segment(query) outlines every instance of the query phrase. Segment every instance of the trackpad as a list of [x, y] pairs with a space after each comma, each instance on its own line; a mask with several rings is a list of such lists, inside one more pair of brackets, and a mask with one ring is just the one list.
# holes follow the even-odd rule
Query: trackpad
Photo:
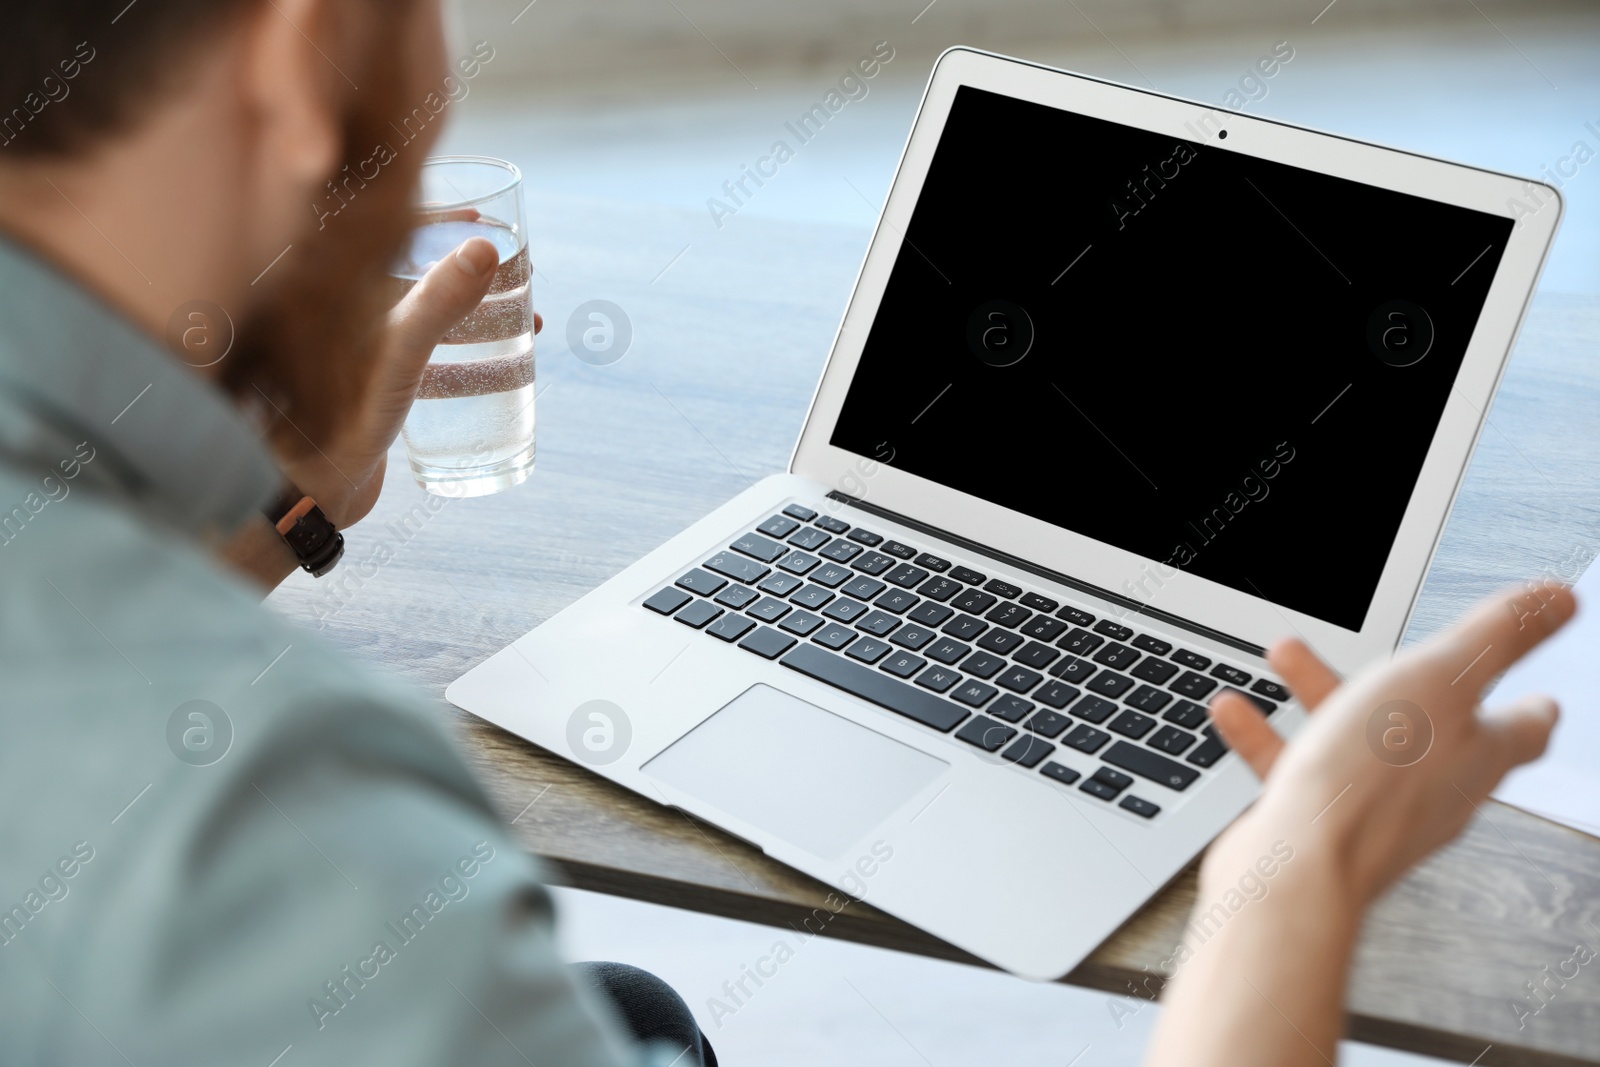
[[644, 773], [823, 859], [835, 859], [948, 770], [947, 763], [768, 685], [755, 685], [642, 767]]

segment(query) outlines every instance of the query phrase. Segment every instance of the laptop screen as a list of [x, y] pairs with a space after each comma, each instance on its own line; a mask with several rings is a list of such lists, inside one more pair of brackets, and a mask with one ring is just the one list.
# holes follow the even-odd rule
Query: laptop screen
[[1198, 129], [1190, 142], [964, 86], [956, 98], [833, 433], [832, 445], [1353, 631], [1360, 630], [1512, 228], [1512, 220], [1231, 152]]

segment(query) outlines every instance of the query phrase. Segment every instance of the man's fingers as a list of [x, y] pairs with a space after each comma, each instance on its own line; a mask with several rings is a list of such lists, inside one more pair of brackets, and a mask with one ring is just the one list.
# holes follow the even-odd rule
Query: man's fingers
[[1495, 761], [1494, 777], [1496, 781], [1512, 768], [1530, 762], [1543, 754], [1559, 715], [1557, 703], [1546, 695], [1524, 696], [1511, 706], [1486, 713], [1482, 717], [1485, 742]]
[[1576, 601], [1569, 587], [1554, 582], [1508, 589], [1484, 601], [1460, 624], [1428, 646], [1426, 654], [1452, 675], [1452, 684], [1474, 695], [1568, 621], [1576, 611]]
[[1278, 642], [1268, 651], [1268, 661], [1284, 680], [1294, 696], [1308, 711], [1312, 711], [1341, 684], [1341, 679], [1302, 641], [1291, 637]]
[[1211, 717], [1224, 741], [1248, 763], [1259, 777], [1265, 779], [1284, 747], [1284, 742], [1255, 705], [1238, 693], [1224, 692], [1211, 702]]
[[499, 263], [499, 250], [486, 238], [474, 237], [438, 262], [391, 312], [390, 322], [406, 363], [416, 362], [418, 372], [440, 340], [480, 303], [487, 292]]

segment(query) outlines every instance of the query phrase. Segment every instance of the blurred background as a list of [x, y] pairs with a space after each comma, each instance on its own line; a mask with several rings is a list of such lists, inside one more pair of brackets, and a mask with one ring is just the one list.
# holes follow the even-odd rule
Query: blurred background
[[[498, 155], [519, 163], [528, 178], [540, 309], [558, 325], [579, 302], [615, 287], [658, 280], [670, 270], [743, 299], [801, 291], [820, 308], [816, 330], [784, 375], [817, 373], [936, 56], [950, 45], [967, 44], [1253, 113], [1563, 184], [1569, 211], [1541, 287], [1545, 294], [1600, 294], [1600, 107], [1600, 8], [1591, 3], [1488, 0], [868, 0], [533, 0], [463, 0], [464, 43], [487, 42], [494, 54], [453, 112], [444, 150]], [[559, 890], [567, 950], [574, 959], [619, 959], [655, 970], [683, 992], [727, 1064], [948, 1065], [982, 1063], [1096, 1067], [1136, 1064], [1158, 1010], [1063, 986], [1034, 986], [998, 974], [817, 938], [735, 1016], [713, 1020], [706, 1001], [774, 943], [776, 931], [594, 894]], [[736, 204], [723, 187], [789, 135], [784, 126], [815, 105], [883, 41], [894, 57], [775, 177]], [[1050, 168], [1071, 162], [1055, 148], [1020, 146], [994, 163], [1015, 173], [1013, 202], [981, 206], [1001, 225], [1026, 225], [1027, 202], [1051, 195]], [[636, 257], [590, 254], [579, 235], [541, 242], [541, 225], [555, 233], [568, 217], [647, 219], [653, 247]], [[826, 277], [798, 277], [785, 268], [784, 244], [801, 238], [832, 250]], [[1363, 1065], [1422, 1063], [1420, 1058], [1349, 1044], [1345, 1061]], [[1248, 79], [1249, 68], [1284, 41], [1294, 56], [1269, 82]], [[734, 248], [748, 269], [697, 276], [696, 258]], [[569, 358], [557, 328], [542, 340], [540, 378]], [[753, 368], [795, 349], [795, 339], [764, 351], [741, 325]], [[788, 427], [751, 463], [764, 474], [793, 439]], [[725, 324], [665, 318], [711, 345]], [[743, 486], [708, 488], [708, 505]]]

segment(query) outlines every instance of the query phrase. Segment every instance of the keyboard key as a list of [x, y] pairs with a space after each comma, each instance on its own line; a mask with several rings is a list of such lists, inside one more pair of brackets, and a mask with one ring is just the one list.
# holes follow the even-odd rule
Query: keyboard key
[[826, 589], [815, 585], [808, 585], [791, 596], [791, 601], [801, 607], [816, 611], [835, 599], [834, 594]]
[[713, 598], [715, 602], [736, 610], [740, 610], [760, 596], [756, 591], [742, 585], [731, 585]]
[[1209, 672], [1212, 676], [1223, 680], [1237, 686], [1247, 685], [1252, 679], [1251, 675], [1243, 671], [1228, 665], [1219, 663]]
[[[795, 548], [807, 551], [814, 551], [829, 543], [832, 538], [824, 531], [814, 528], [808, 528], [800, 531], [788, 539], [788, 543]], [[856, 553], [851, 552], [852, 557]]]
[[965, 588], [947, 578], [941, 576], [931, 578], [917, 589], [918, 593], [929, 599], [941, 602], [947, 601]]
[[792, 504], [784, 508], [783, 513], [801, 522], [811, 522], [818, 514], [814, 511], [798, 504]]
[[783, 515], [778, 515], [770, 518], [757, 528], [759, 532], [773, 538], [780, 539], [786, 538], [802, 525], [794, 519]]
[[816, 520], [815, 525], [828, 532], [835, 535], [841, 535], [847, 533], [850, 529], [850, 525], [837, 518], [829, 516], [823, 516]]
[[1156, 725], [1156, 720], [1131, 709], [1124, 711], [1114, 720], [1110, 723], [1108, 728], [1113, 732], [1135, 739], [1140, 739], [1150, 732]]
[[885, 642], [872, 638], [862, 638], [847, 648], [845, 655], [869, 664], [875, 664], [893, 649]]
[[954, 566], [949, 573], [951, 579], [970, 585], [980, 585], [987, 580], [986, 575], [962, 566]]
[[1034, 695], [1039, 702], [1056, 709], [1064, 708], [1080, 696], [1080, 690], [1060, 682], [1051, 682], [1038, 690]]
[[676, 585], [691, 592], [706, 596], [711, 596], [729, 584], [727, 580], [700, 569], [693, 569], [676, 581]]
[[1180, 670], [1176, 665], [1151, 656], [1146, 658], [1131, 671], [1132, 675], [1137, 678], [1158, 685], [1165, 683]]
[[852, 622], [870, 610], [867, 606], [856, 601], [845, 598], [838, 598], [821, 611], [825, 617], [843, 622]]
[[1134, 637], [1130, 643], [1135, 647], [1156, 656], [1164, 656], [1171, 651], [1172, 647], [1170, 643], [1142, 634]]
[[[796, 644], [796, 639], [769, 627], [762, 626], [738, 644], [739, 648], [752, 652], [770, 660], [775, 659]], [[831, 654], [818, 650], [818, 654], [834, 660]]]
[[876, 547], [884, 541], [883, 536], [858, 527], [848, 534], [848, 538], [868, 547]]
[[996, 684], [1003, 688], [1018, 693], [1026, 693], [1037, 685], [1042, 680], [1043, 676], [1037, 672], [1014, 666], [995, 679]]
[[891, 588], [881, 596], [874, 601], [874, 605], [886, 611], [896, 614], [902, 614], [909, 609], [919, 603], [919, 598], [908, 590]]
[[907, 652], [893, 653], [881, 664], [880, 668], [900, 678], [908, 678], [916, 673], [926, 665], [926, 661]]
[[780, 629], [802, 636], [807, 636], [822, 625], [824, 621], [821, 617], [805, 611], [796, 611], [783, 620], [780, 624]]
[[844, 586], [842, 591], [846, 594], [859, 600], [867, 601], [872, 599], [888, 587], [884, 583], [868, 577], [857, 577]]
[[1290, 699], [1290, 694], [1287, 688], [1281, 684], [1262, 677], [1251, 686], [1251, 692], [1274, 701], [1286, 701]]
[[724, 614], [724, 610], [708, 601], [701, 600], [693, 603], [679, 612], [675, 617], [676, 621], [697, 629], [703, 628], [714, 619]]
[[1079, 628], [1075, 628], [1057, 642], [1058, 647], [1074, 655], [1086, 657], [1090, 655], [1104, 643], [1104, 638], [1097, 636]]
[[881, 611], [873, 610], [856, 623], [858, 628], [878, 637], [886, 636], [900, 625], [900, 620], [891, 615]]
[[1085, 724], [1079, 724], [1062, 740], [1067, 746], [1087, 754], [1093, 754], [1111, 740], [1110, 734]]
[[1112, 715], [1119, 711], [1117, 705], [1095, 696], [1085, 696], [1072, 706], [1071, 713], [1075, 716], [1097, 725], [1103, 723]]
[[917, 554], [916, 550], [900, 542], [891, 540], [881, 545], [881, 551], [904, 560], [912, 560]]
[[784, 666], [942, 732], [947, 732], [969, 716], [966, 710], [915, 687], [896, 681], [882, 673], [860, 665], [813, 646], [802, 645], [782, 660]]
[[1022, 767], [1031, 769], [1053, 752], [1055, 747], [1039, 738], [1024, 734], [1000, 755], [1002, 759], [1016, 764]]
[[1122, 798], [1118, 806], [1123, 809], [1147, 819], [1152, 818], [1161, 811], [1159, 806], [1131, 794]]
[[746, 584], [753, 584], [770, 573], [770, 568], [754, 561], [731, 553], [724, 552], [715, 555], [703, 565], [708, 570]]
[[979, 715], [968, 722], [956, 733], [956, 737], [991, 754], [998, 751], [1019, 734], [1016, 729]]
[[1024, 642], [1024, 638], [1017, 634], [1007, 630], [996, 629], [990, 631], [976, 642], [978, 647], [1004, 656]]
[[951, 567], [951, 562], [927, 553], [922, 553], [913, 560], [917, 565], [936, 573], [942, 573]]
[[1081, 776], [1079, 772], [1058, 763], [1051, 762], [1044, 765], [1041, 769], [1040, 773], [1064, 785], [1073, 785]]
[[855, 569], [871, 576], [877, 576], [895, 565], [895, 559], [879, 552], [866, 552], [852, 564]]
[[1268, 715], [1277, 710], [1277, 705], [1263, 698], [1242, 691], [1226, 685], [1221, 692], [1229, 692], [1239, 695], [1257, 707], [1264, 715]]
[[1056, 613], [1057, 617], [1078, 627], [1089, 627], [1096, 621], [1096, 617], [1089, 613], [1070, 606], [1066, 606]]
[[1104, 800], [1110, 800], [1115, 799], [1119, 791], [1101, 782], [1092, 778], [1087, 780], [1079, 787], [1081, 791]]
[[984, 590], [1006, 599], [1014, 599], [1022, 594], [1022, 590], [1018, 587], [997, 579], [993, 579], [983, 586]]
[[942, 637], [925, 650], [925, 655], [938, 662], [948, 665], [954, 665], [971, 651], [970, 646], [948, 637]]
[[1020, 627], [1018, 631], [1025, 635], [1043, 642], [1051, 642], [1067, 629], [1067, 624], [1058, 620], [1050, 618], [1043, 614], [1038, 614]]
[[1193, 734], [1172, 726], [1164, 726], [1148, 739], [1147, 744], [1169, 755], [1177, 756], [1182, 754], [1198, 740]]
[[900, 628], [890, 639], [893, 644], [916, 651], [922, 648], [938, 636], [935, 630], [914, 625], [907, 625]]
[[1036, 705], [1020, 697], [1008, 694], [1001, 697], [989, 710], [989, 714], [995, 717], [1011, 723], [1019, 722], [1035, 709]]
[[1227, 753], [1228, 749], [1226, 745], [1219, 737], [1209, 736], [1204, 739], [1201, 744], [1192, 751], [1187, 758], [1187, 762], [1196, 766], [1209, 769], [1223, 755]]
[[956, 684], [961, 681], [961, 675], [947, 667], [934, 665], [921, 673], [915, 680], [916, 684], [938, 693], [944, 693]]
[[1032, 616], [1032, 612], [1014, 603], [1004, 603], [986, 613], [985, 618], [989, 621], [1012, 630], [1018, 627]]
[[909, 564], [901, 564], [884, 576], [887, 582], [905, 589], [911, 589], [922, 583], [929, 575], [928, 571]]
[[1203, 699], [1217, 687], [1216, 682], [1192, 671], [1187, 671], [1168, 687], [1181, 695], [1197, 700]]
[[1198, 704], [1188, 701], [1180, 701], [1165, 713], [1164, 719], [1177, 725], [1189, 729], [1197, 729], [1205, 725], [1208, 720], [1208, 714], [1205, 708]]
[[1107, 670], [1099, 673], [1088, 683], [1087, 688], [1100, 695], [1114, 699], [1118, 698], [1135, 684], [1132, 679], [1114, 672]]
[[852, 577], [852, 572], [836, 563], [828, 563], [814, 571], [808, 576], [810, 581], [830, 589], [836, 588], [847, 580]]
[[1124, 702], [1141, 711], [1151, 714], [1159, 713], [1173, 698], [1170, 694], [1147, 685], [1141, 685], [1124, 698]]
[[957, 616], [942, 627], [942, 631], [946, 634], [965, 641], [975, 640], [989, 628], [987, 624], [971, 616], [963, 614]]
[[930, 602], [924, 602], [915, 608], [906, 616], [908, 620], [930, 627], [937, 627], [941, 625], [954, 614], [953, 609], [941, 604]]
[[749, 610], [750, 614], [765, 622], [776, 622], [791, 611], [788, 605], [781, 601], [771, 597], [766, 597]]
[[782, 556], [788, 551], [783, 545], [754, 533], [741, 536], [730, 547], [734, 550], [766, 563], [770, 563]]
[[1120, 670], [1126, 669], [1141, 658], [1141, 654], [1128, 646], [1114, 642], [1102, 649], [1092, 657], [1095, 662]]
[[758, 585], [758, 589], [779, 597], [786, 597], [805, 584], [801, 579], [792, 575], [781, 573], [775, 573]]
[[863, 551], [860, 546], [845, 540], [837, 540], [820, 551], [819, 555], [826, 559], [832, 560], [836, 562], [848, 562]]
[[1054, 738], [1061, 734], [1071, 722], [1066, 716], [1046, 710], [1038, 712], [1026, 725], [1027, 729], [1046, 738]]
[[1101, 756], [1104, 761], [1178, 791], [1184, 790], [1199, 777], [1199, 772], [1167, 758], [1146, 748], [1124, 741], [1118, 741]]
[[795, 551], [790, 553], [781, 560], [778, 565], [780, 569], [795, 574], [802, 575], [807, 573], [822, 562], [819, 558], [804, 552]]
[[1133, 778], [1114, 769], [1102, 766], [1095, 773], [1092, 777], [1093, 780], [1101, 783], [1119, 792], [1133, 784]]
[[958, 687], [951, 695], [956, 700], [974, 707], [981, 707], [999, 691], [993, 687], [981, 682], [970, 679]]
[[1093, 626], [1094, 631], [1120, 642], [1125, 642], [1131, 639], [1133, 632], [1130, 628], [1120, 625], [1109, 619], [1103, 619]]
[[1054, 612], [1059, 606], [1058, 602], [1034, 593], [1027, 593], [1022, 595], [1020, 602], [1026, 607], [1037, 612], [1047, 613]]
[[987, 680], [1007, 665], [1003, 658], [979, 650], [961, 663], [961, 667], [970, 675]]
[[1074, 684], [1083, 685], [1098, 669], [1088, 661], [1068, 656], [1051, 668], [1049, 673], [1053, 676]]
[[1171, 653], [1171, 658], [1183, 666], [1196, 671], [1205, 671], [1211, 664], [1211, 660], [1191, 651], [1180, 649]]
[[998, 602], [998, 598], [974, 588], [958, 595], [951, 602], [957, 609], [977, 615], [986, 612]]
[[1033, 640], [1012, 656], [1017, 662], [1034, 669], [1043, 670], [1061, 656], [1060, 652], [1046, 645]]
[[725, 614], [706, 628], [706, 632], [722, 640], [730, 643], [736, 641], [756, 625], [754, 621], [739, 615], [731, 614]]
[[856, 632], [848, 627], [837, 623], [831, 623], [826, 625], [813, 636], [812, 640], [826, 647], [836, 651], [844, 648], [850, 644], [857, 636]]
[[693, 598], [690, 594], [678, 589], [669, 587], [659, 591], [643, 602], [643, 606], [655, 612], [665, 615], [671, 615]]

